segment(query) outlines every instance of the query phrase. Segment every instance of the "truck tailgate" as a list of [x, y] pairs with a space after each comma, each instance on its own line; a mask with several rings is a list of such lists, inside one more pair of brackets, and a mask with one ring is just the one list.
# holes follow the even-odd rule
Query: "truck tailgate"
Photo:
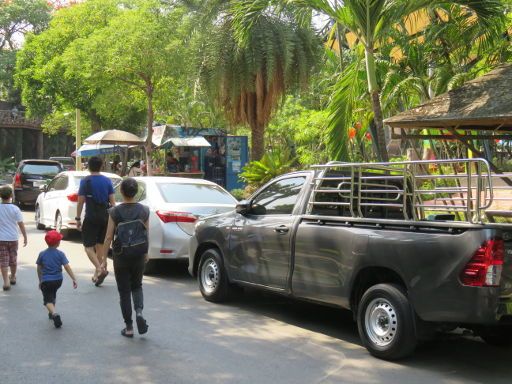
[[502, 236], [504, 240], [504, 262], [502, 274], [502, 280], [501, 284], [502, 292], [502, 296], [509, 297], [512, 301], [512, 228], [502, 232]]
[[498, 311], [498, 317], [507, 322], [512, 321], [512, 227], [502, 231], [502, 235], [504, 242], [504, 263], [502, 273], [500, 299], [500, 303]]

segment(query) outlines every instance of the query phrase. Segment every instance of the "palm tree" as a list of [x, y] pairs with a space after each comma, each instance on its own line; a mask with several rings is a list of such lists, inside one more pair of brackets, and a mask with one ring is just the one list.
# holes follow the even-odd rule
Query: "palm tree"
[[238, 20], [247, 9], [236, 2], [220, 14], [220, 19], [214, 20], [212, 27], [204, 37], [203, 54], [201, 58], [201, 79], [216, 103], [222, 108], [232, 125], [248, 124], [251, 130], [251, 154], [253, 160], [258, 160], [264, 155], [264, 133], [273, 112], [281, 103], [286, 93], [306, 86], [319, 56], [317, 52], [321, 46], [320, 41], [309, 27], [305, 27], [292, 18], [286, 17], [282, 10], [263, 13], [251, 20], [250, 24], [239, 25]]
[[375, 55], [379, 46], [387, 43], [393, 29], [406, 18], [410, 18], [413, 13], [424, 8], [430, 8], [449, 3], [470, 9], [478, 18], [480, 23], [485, 24], [498, 15], [503, 15], [503, 6], [499, 0], [458, 0], [449, 2], [442, 0], [345, 0], [341, 1], [323, 0], [287, 0], [289, 4], [305, 7], [309, 7], [325, 14], [354, 34], [365, 49], [365, 61], [369, 95], [371, 99], [374, 120], [376, 127], [376, 136], [373, 140], [377, 143], [378, 151], [378, 157], [380, 161], [388, 161], [388, 154], [386, 149], [383, 125], [383, 118]]

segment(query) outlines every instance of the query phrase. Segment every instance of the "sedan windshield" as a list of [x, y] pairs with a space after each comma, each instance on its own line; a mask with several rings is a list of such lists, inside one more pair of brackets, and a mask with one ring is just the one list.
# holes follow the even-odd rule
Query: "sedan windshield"
[[236, 204], [235, 199], [229, 194], [216, 185], [194, 184], [189, 184], [157, 183], [159, 189], [162, 196], [167, 203], [206, 203], [229, 204]]

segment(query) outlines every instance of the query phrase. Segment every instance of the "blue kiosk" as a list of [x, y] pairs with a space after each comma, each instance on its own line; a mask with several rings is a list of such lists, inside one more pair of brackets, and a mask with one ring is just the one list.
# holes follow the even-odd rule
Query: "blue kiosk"
[[167, 152], [166, 161], [167, 166], [166, 173], [171, 175], [199, 177], [212, 181], [230, 190], [241, 188], [245, 186], [239, 179], [239, 174], [248, 161], [248, 138], [244, 136], [230, 136], [223, 130], [211, 128], [189, 128], [173, 125], [162, 125], [153, 127], [153, 142], [158, 148], [163, 149]]

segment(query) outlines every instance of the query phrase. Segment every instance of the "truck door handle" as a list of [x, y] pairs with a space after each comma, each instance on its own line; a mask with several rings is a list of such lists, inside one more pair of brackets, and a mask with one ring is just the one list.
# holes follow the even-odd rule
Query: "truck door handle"
[[284, 234], [289, 232], [289, 228], [285, 225], [279, 225], [281, 226], [274, 227], [274, 231], [280, 234]]

